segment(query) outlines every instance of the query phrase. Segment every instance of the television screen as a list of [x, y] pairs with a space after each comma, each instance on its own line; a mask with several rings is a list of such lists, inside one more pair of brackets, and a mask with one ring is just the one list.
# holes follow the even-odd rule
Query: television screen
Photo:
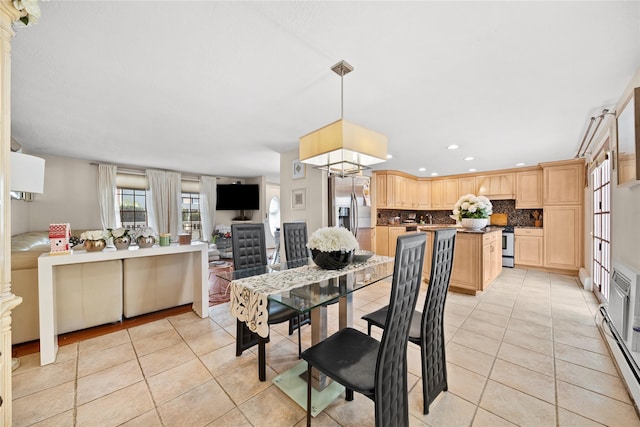
[[259, 184], [227, 184], [225, 185], [217, 185], [217, 199], [216, 210], [259, 210]]

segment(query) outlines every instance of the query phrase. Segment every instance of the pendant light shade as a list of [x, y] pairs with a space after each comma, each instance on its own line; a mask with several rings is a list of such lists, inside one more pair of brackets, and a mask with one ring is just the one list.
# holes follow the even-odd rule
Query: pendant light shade
[[301, 162], [309, 164], [320, 169], [327, 170], [330, 174], [343, 176], [357, 173], [368, 168], [372, 165], [386, 161], [387, 155], [387, 137], [379, 133], [347, 121], [342, 118], [343, 112], [342, 106], [343, 98], [343, 76], [353, 70], [352, 66], [343, 60], [331, 68], [335, 72], [341, 76], [341, 118], [334, 122], [299, 138], [299, 157]]

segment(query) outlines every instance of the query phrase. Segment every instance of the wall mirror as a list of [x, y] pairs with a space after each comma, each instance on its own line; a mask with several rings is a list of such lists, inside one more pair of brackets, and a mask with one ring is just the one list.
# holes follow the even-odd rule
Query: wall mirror
[[640, 157], [636, 154], [640, 153], [640, 88], [635, 88], [632, 93], [630, 98], [623, 107], [617, 118], [617, 163], [618, 185], [632, 183], [638, 180], [638, 174], [640, 171]]

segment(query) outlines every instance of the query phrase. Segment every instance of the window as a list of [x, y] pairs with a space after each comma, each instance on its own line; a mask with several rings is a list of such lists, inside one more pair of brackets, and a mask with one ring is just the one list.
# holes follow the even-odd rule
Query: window
[[609, 297], [610, 257], [610, 239], [611, 235], [610, 222], [610, 204], [611, 184], [610, 159], [607, 157], [603, 162], [592, 171], [593, 187], [593, 265], [592, 271], [594, 290], [600, 293], [603, 298], [608, 301]]
[[123, 227], [133, 230], [147, 226], [147, 221], [146, 190], [126, 188], [117, 188], [116, 194], [119, 205], [120, 218]]
[[182, 192], [182, 222], [183, 230], [192, 234], [192, 239], [196, 240], [200, 239], [201, 229], [201, 222], [199, 197], [199, 193]]

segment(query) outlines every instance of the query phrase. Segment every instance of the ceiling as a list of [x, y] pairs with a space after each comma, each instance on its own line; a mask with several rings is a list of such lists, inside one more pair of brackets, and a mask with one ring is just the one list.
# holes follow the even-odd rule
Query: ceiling
[[[514, 167], [516, 163], [534, 164], [544, 161], [574, 158], [590, 118], [616, 103], [640, 65], [640, 1], [536, 2], [261, 2], [167, 1], [157, 2], [41, 1], [42, 16], [35, 26], [17, 28], [12, 44], [12, 134], [27, 153], [71, 157], [95, 161], [230, 177], [266, 176], [270, 182], [279, 182], [279, 153], [296, 149], [299, 137], [340, 118], [340, 78], [329, 69], [343, 58], [356, 69], [344, 78], [344, 118], [387, 135], [392, 159], [376, 168], [401, 170], [418, 176], [443, 175]], [[458, 150], [446, 150], [451, 143], [459, 146]]]

